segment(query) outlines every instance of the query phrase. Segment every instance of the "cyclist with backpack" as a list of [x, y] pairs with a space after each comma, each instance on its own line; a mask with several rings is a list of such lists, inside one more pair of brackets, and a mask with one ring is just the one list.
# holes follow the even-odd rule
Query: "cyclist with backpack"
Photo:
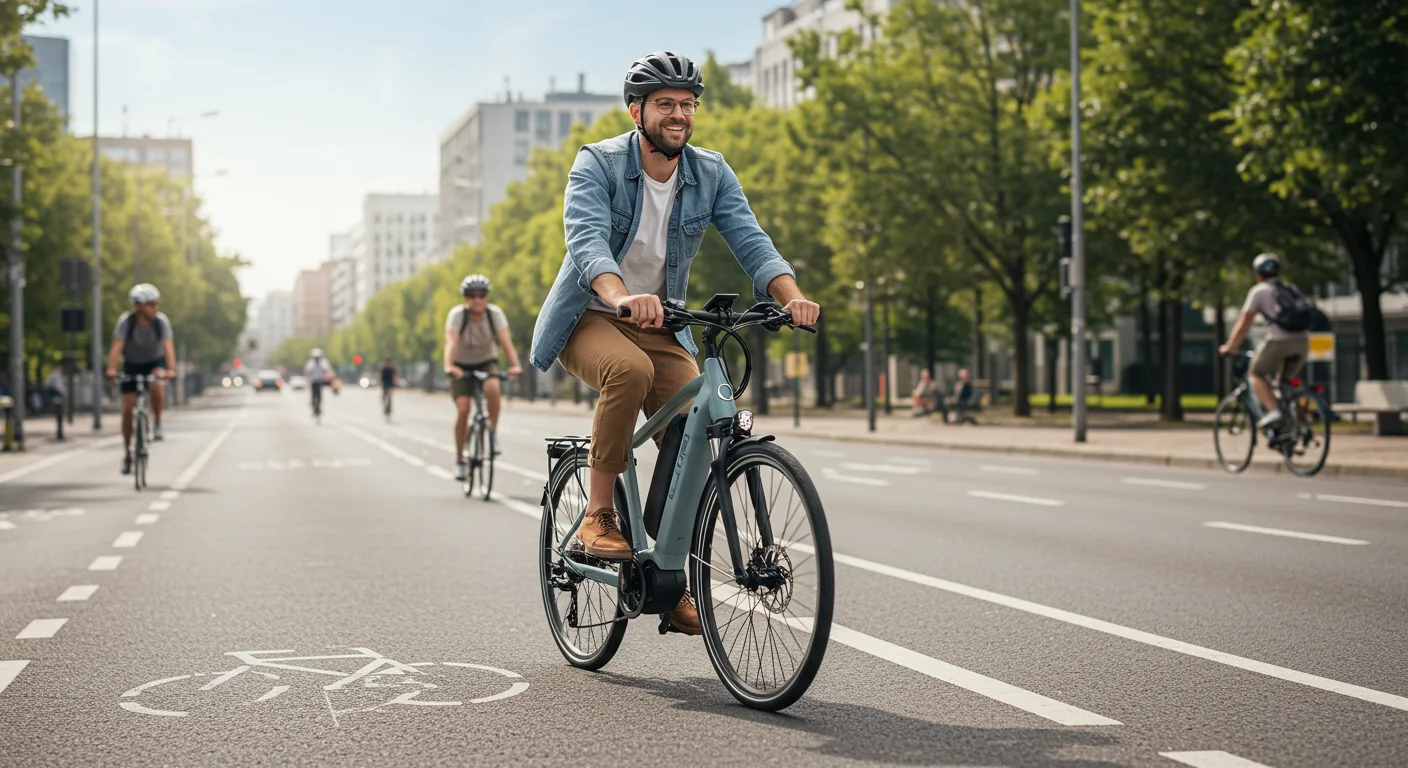
[[[510, 335], [507, 318], [501, 308], [487, 302], [491, 282], [487, 276], [478, 273], [467, 276], [461, 283], [462, 304], [452, 308], [448, 314], [445, 327], [444, 372], [451, 377], [451, 392], [457, 411], [454, 432], [457, 459], [456, 480], [463, 481], [467, 472], [463, 457], [470, 413], [476, 392], [481, 383], [472, 373], [476, 371], [492, 374], [498, 372], [498, 350], [501, 345], [509, 361], [508, 376], [517, 377], [521, 372], [520, 361]], [[496, 377], [482, 381], [491, 429], [497, 430], [500, 407], [500, 382]]]
[[1223, 356], [1234, 356], [1259, 314], [1267, 320], [1267, 335], [1254, 354], [1248, 375], [1254, 391], [1266, 411], [1258, 423], [1258, 427], [1263, 429], [1277, 423], [1282, 417], [1271, 380], [1273, 376], [1287, 377], [1295, 375], [1306, 362], [1309, 352], [1309, 330], [1315, 318], [1316, 309], [1309, 299], [1293, 286], [1280, 280], [1281, 263], [1278, 255], [1263, 252], [1253, 262], [1257, 283], [1249, 292], [1240, 317], [1234, 327], [1228, 342], [1219, 348]]
[[[133, 287], [129, 293], [132, 309], [120, 316], [116, 324], [106, 371], [108, 379], [118, 379], [118, 363], [122, 364], [121, 373], [127, 376], [147, 376], [151, 378], [148, 390], [154, 423], [152, 441], [162, 440], [163, 389], [160, 379], [174, 379], [174, 372], [167, 367], [176, 360], [172, 327], [166, 315], [159, 311], [160, 292], [151, 284], [143, 283]], [[119, 385], [122, 396], [122, 432], [126, 449], [120, 471], [125, 475], [130, 473], [132, 464], [131, 448], [134, 414], [138, 396], [136, 381], [126, 380]]]

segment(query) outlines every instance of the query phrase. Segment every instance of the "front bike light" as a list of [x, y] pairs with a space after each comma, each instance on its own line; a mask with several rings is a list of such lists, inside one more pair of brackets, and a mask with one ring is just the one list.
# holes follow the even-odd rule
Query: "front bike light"
[[752, 431], [754, 422], [754, 415], [752, 411], [748, 410], [740, 410], [735, 414], [733, 426], [735, 436], [750, 436]]

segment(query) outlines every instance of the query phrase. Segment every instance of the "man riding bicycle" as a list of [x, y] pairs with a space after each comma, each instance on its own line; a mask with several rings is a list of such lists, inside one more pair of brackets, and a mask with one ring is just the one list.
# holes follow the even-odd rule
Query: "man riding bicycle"
[[1279, 257], [1270, 253], [1263, 253], [1255, 258], [1253, 265], [1257, 283], [1248, 293], [1241, 315], [1234, 327], [1228, 342], [1220, 347], [1219, 352], [1225, 356], [1234, 355], [1249, 331], [1258, 314], [1267, 319], [1267, 334], [1252, 358], [1248, 376], [1254, 391], [1266, 411], [1256, 426], [1262, 430], [1277, 423], [1282, 417], [1271, 376], [1289, 377], [1294, 375], [1305, 363], [1309, 353], [1308, 319], [1288, 318], [1284, 308], [1306, 299], [1293, 287], [1279, 280], [1281, 266]]
[[471, 407], [478, 388], [483, 387], [491, 428], [496, 431], [499, 419], [501, 390], [499, 378], [478, 379], [473, 372], [498, 373], [498, 349], [501, 345], [509, 361], [508, 376], [517, 377], [521, 372], [519, 357], [512, 341], [506, 316], [500, 307], [487, 303], [491, 284], [487, 276], [476, 273], [468, 276], [460, 283], [463, 303], [449, 310], [445, 326], [444, 372], [451, 377], [451, 393], [457, 409], [454, 430], [456, 453], [456, 480], [464, 481], [467, 468], [463, 460]]
[[[159, 311], [160, 291], [151, 284], [143, 283], [134, 286], [128, 294], [133, 308], [120, 316], [115, 326], [106, 373], [109, 380], [118, 378], [118, 362], [122, 363], [121, 373], [125, 376], [149, 376], [148, 390], [153, 418], [153, 441], [163, 440], [162, 412], [164, 399], [161, 379], [174, 379], [174, 373], [166, 366], [175, 359], [172, 325], [166, 315]], [[138, 397], [138, 382], [128, 379], [120, 383], [122, 398], [122, 431], [125, 449], [120, 472], [125, 475], [130, 473], [132, 464], [131, 445], [134, 427], [134, 411]]]
[[[684, 300], [690, 267], [709, 224], [713, 224], [753, 282], [757, 300], [777, 299], [799, 325], [811, 325], [819, 318], [820, 306], [802, 297], [792, 269], [759, 226], [735, 174], [720, 154], [688, 145], [703, 85], [698, 67], [684, 56], [658, 51], [634, 61], [625, 78], [624, 97], [637, 130], [582, 148], [570, 173], [563, 204], [567, 254], [533, 331], [532, 363], [545, 373], [555, 361], [601, 394], [594, 415], [589, 463], [591, 474], [587, 514], [577, 534], [589, 556], [614, 560], [631, 559], [631, 550], [618, 527], [613, 491], [618, 475], [626, 469], [637, 412], [652, 414], [698, 374], [697, 350], [688, 329], [675, 335], [663, 329], [663, 299]], [[700, 634], [698, 612], [688, 592], [670, 615], [671, 624], [686, 634]], [[621, 306], [630, 309], [629, 321], [616, 318]]]
[[391, 357], [387, 357], [380, 371], [380, 380], [383, 397], [388, 399], [392, 396], [392, 391], [396, 386], [398, 376], [398, 372]]
[[317, 408], [316, 404], [321, 400], [321, 390], [324, 385], [333, 385], [335, 392], [341, 384], [331, 364], [325, 359], [321, 348], [315, 348], [311, 351], [309, 360], [304, 365], [304, 375], [309, 382], [311, 397], [311, 403]]

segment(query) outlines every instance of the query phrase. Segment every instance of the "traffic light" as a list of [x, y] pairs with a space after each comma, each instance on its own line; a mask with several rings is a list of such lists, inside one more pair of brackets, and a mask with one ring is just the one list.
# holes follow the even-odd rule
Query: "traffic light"
[[233, 364], [233, 368], [238, 369], [242, 367], [242, 362], [240, 358], [236, 358], [232, 360]]
[[353, 360], [354, 365], [361, 366], [363, 362], [363, 357], [360, 355], [354, 355]]

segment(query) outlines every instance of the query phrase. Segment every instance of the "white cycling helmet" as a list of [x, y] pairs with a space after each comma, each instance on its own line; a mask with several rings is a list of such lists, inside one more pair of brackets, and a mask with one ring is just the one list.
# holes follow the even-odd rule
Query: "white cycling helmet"
[[309, 355], [315, 359], [323, 357], [323, 351], [319, 348], [314, 348]]
[[159, 301], [160, 297], [160, 291], [154, 286], [147, 283], [142, 283], [134, 286], [129, 293], [129, 298], [132, 304], [142, 304]]
[[479, 273], [474, 273], [465, 277], [461, 284], [461, 292], [463, 296], [473, 291], [480, 291], [489, 292], [491, 288], [490, 280], [486, 275]]

